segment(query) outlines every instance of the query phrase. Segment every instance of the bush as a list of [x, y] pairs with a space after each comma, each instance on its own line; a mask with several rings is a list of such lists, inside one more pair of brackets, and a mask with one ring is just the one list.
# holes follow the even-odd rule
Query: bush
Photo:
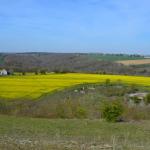
[[59, 118], [65, 118], [69, 119], [76, 118], [81, 118], [79, 119], [86, 118], [87, 116], [87, 112], [86, 108], [77, 103], [72, 101], [68, 99], [69, 100], [66, 100], [62, 102], [58, 102], [57, 106], [56, 107], [56, 117]]
[[135, 96], [133, 97], [132, 98], [133, 101], [136, 105], [141, 103], [141, 99], [139, 97]]
[[36, 76], [37, 75], [40, 73], [37, 71], [34, 72]]
[[0, 101], [0, 113], [5, 114], [9, 111], [9, 110], [5, 102]]
[[76, 117], [79, 118], [86, 118], [87, 116], [87, 112], [85, 108], [81, 106], [78, 106], [76, 110]]
[[146, 105], [150, 104], [150, 92], [145, 98], [144, 100]]
[[26, 75], [26, 72], [24, 71], [23, 70], [22, 75]]
[[43, 70], [40, 70], [40, 72], [42, 75], [46, 75], [46, 73], [47, 73], [45, 69], [41, 69]]
[[56, 106], [56, 114], [58, 118], [66, 118], [66, 116], [65, 109], [63, 104], [60, 104]]
[[58, 118], [71, 118], [69, 119], [74, 118], [73, 109], [74, 105], [71, 100], [67, 99], [69, 100], [61, 101], [63, 102], [58, 102], [57, 106], [56, 107], [56, 113]]
[[103, 103], [101, 107], [102, 107], [101, 109], [102, 117], [106, 119], [106, 121], [111, 122], [115, 122], [119, 121], [120, 118], [121, 120], [121, 115], [123, 114], [124, 110], [124, 108], [120, 101], [116, 100], [114, 101], [108, 101]]
[[105, 86], [109, 86], [111, 82], [110, 79], [106, 79], [105, 84], [107, 85]]
[[148, 107], [132, 107], [126, 106], [125, 110], [124, 117], [127, 121], [132, 120], [137, 120], [135, 121], [144, 120], [149, 120], [150, 116], [150, 112]]
[[129, 87], [128, 92], [129, 93], [134, 93], [138, 91], [138, 89], [136, 85], [133, 84]]

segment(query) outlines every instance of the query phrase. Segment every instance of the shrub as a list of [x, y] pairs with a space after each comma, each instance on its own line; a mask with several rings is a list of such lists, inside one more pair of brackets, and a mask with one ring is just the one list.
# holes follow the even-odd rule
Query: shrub
[[137, 120], [135, 121], [144, 120], [149, 120], [150, 118], [150, 111], [149, 107], [136, 107], [132, 106], [134, 107], [128, 106], [125, 108], [124, 118], [129, 121], [130, 120]]
[[134, 93], [138, 91], [138, 89], [136, 85], [133, 84], [129, 87], [128, 92], [129, 93]]
[[144, 102], [145, 100], [145, 104], [148, 104], [146, 105], [150, 104], [150, 93], [145, 97]]
[[106, 121], [111, 122], [115, 122], [119, 121], [120, 118], [121, 120], [121, 115], [123, 114], [124, 110], [124, 108], [121, 102], [117, 100], [113, 101], [111, 101], [103, 102], [102, 106], [101, 106], [102, 108], [101, 109], [102, 117], [106, 119]]
[[87, 116], [87, 112], [85, 108], [81, 106], [78, 106], [76, 110], [76, 112], [75, 116], [78, 118], [86, 118]]
[[23, 70], [22, 75], [26, 75], [26, 72], [24, 71]]
[[135, 104], [139, 104], [141, 101], [141, 99], [139, 97], [135, 96], [133, 97], [132, 98], [132, 99]]
[[9, 71], [7, 71], [8, 75], [14, 75], [14, 73], [13, 69], [9, 69]]
[[34, 72], [36, 76], [37, 75], [40, 73], [37, 71]]
[[86, 108], [82, 106], [79, 104], [75, 103], [68, 99], [69, 100], [66, 100], [62, 102], [58, 102], [57, 106], [56, 107], [56, 117], [59, 118], [69, 118], [67, 119], [76, 118], [81, 118], [79, 119], [84, 118], [88, 117], [87, 116], [87, 112]]
[[109, 86], [111, 82], [110, 79], [106, 79], [105, 84], [107, 85], [105, 86]]
[[56, 107], [56, 114], [58, 118], [66, 118], [66, 116], [65, 109], [63, 104], [58, 104]]
[[8, 108], [5, 102], [0, 101], [0, 113], [4, 114], [8, 112], [9, 109]]
[[59, 102], [56, 107], [56, 113], [58, 118], [73, 118], [74, 117], [73, 112], [73, 105], [72, 101], [68, 99], [69, 100], [62, 101], [64, 102]]
[[40, 69], [40, 73], [43, 75], [46, 75], [46, 69], [42, 69], [41, 71]]

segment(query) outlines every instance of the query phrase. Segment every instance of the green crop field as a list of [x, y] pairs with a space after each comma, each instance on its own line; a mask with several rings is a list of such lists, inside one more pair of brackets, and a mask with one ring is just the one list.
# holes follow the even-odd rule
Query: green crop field
[[145, 59], [144, 56], [129, 55], [124, 55], [126, 54], [123, 55], [119, 54], [121, 55], [117, 54], [119, 55], [115, 54], [117, 55], [113, 54], [88, 54], [89, 57], [96, 60], [105, 61], [117, 61], [130, 60], [134, 60]]
[[148, 77], [127, 76], [115, 75], [107, 75], [89, 74], [70, 73], [68, 74], [56, 74], [38, 75], [34, 75], [18, 76], [20, 75], [12, 76], [0, 77], [0, 98], [3, 99], [25, 99], [23, 98], [35, 99], [47, 93], [51, 92], [55, 90], [60, 90], [65, 88], [66, 87], [73, 86], [78, 84], [87, 83], [94, 83], [99, 82], [101, 83], [106, 81], [106, 79], [110, 79], [111, 82], [120, 81], [129, 84], [136, 84], [144, 86], [150, 87], [150, 78]]

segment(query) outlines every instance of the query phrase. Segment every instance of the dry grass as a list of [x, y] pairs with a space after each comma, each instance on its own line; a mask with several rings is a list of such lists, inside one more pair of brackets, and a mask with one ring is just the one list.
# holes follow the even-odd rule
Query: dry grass
[[63, 120], [59, 119], [52, 120], [44, 119], [20, 118], [5, 116], [0, 116], [0, 149], [5, 150], [36, 150], [102, 150], [100, 149], [107, 150], [150, 150], [150, 132], [149, 128], [150, 122], [148, 121], [139, 122], [121, 123], [108, 123], [101, 120], [90, 120], [86, 119], [86, 120], [73, 119], [69, 120], [67, 119]]
[[116, 61], [119, 63], [126, 65], [139, 65], [146, 64], [150, 64], [150, 59], [142, 59], [140, 60], [128, 60]]

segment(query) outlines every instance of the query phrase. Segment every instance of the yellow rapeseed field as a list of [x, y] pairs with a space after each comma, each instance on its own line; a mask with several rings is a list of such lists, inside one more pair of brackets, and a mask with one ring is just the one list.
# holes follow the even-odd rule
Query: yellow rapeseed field
[[63, 89], [67, 87], [79, 84], [86, 83], [105, 82], [107, 78], [113, 81], [111, 82], [120, 80], [125, 83], [133, 84], [137, 84], [150, 87], [150, 78], [148, 77], [127, 76], [115, 75], [108, 75], [88, 74], [70, 73], [68, 74], [56, 74], [38, 75], [34, 75], [18, 76], [14, 76], [0, 77], [0, 98], [5, 99], [14, 99], [33, 98], [31, 99], [37, 98], [43, 95], [43, 94], [51, 92], [57, 89], [58, 90]]

